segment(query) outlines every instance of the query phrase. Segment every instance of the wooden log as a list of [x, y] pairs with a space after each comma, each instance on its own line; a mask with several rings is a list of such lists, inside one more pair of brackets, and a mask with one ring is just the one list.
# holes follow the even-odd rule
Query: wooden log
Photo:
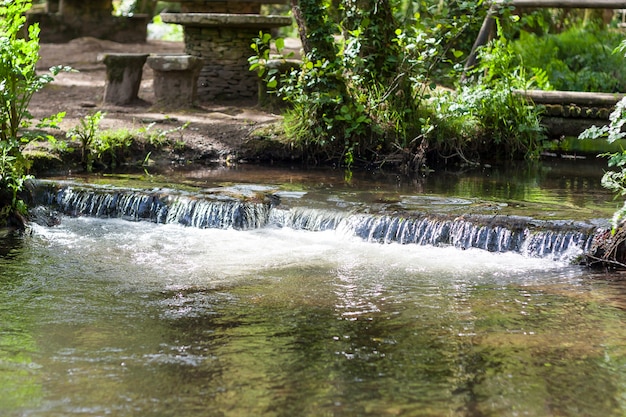
[[621, 93], [606, 93], [584, 92], [560, 91], [525, 90], [516, 90], [515, 93], [523, 96], [531, 100], [536, 104], [564, 104], [562, 105], [573, 104], [583, 106], [613, 106], [626, 95]]
[[626, 9], [626, 1], [604, 0], [522, 0], [496, 0], [492, 4], [503, 6], [510, 6], [522, 8], [564, 8], [569, 9], [573, 8], [590, 9]]

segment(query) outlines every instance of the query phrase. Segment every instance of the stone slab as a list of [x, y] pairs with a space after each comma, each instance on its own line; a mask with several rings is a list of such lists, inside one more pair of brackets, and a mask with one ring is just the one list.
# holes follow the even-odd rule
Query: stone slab
[[169, 71], [180, 71], [193, 70], [201, 68], [203, 61], [201, 58], [194, 56], [180, 54], [182, 55], [150, 55], [147, 59], [147, 63], [153, 70], [166, 72]]
[[289, 16], [246, 14], [214, 13], [161, 13], [161, 17], [164, 23], [178, 24], [191, 27], [231, 27], [252, 28], [267, 29], [279, 27], [288, 26], [292, 24], [292, 18]]

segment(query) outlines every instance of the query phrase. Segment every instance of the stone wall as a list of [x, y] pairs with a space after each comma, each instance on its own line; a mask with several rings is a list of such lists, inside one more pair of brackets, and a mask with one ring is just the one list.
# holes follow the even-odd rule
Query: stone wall
[[253, 98], [257, 96], [257, 75], [249, 70], [248, 58], [253, 52], [250, 46], [252, 39], [258, 36], [259, 29], [241, 28], [187, 27], [185, 31], [185, 42], [187, 54], [204, 58], [204, 65], [200, 73], [198, 84], [198, 96], [200, 100], [247, 98]]

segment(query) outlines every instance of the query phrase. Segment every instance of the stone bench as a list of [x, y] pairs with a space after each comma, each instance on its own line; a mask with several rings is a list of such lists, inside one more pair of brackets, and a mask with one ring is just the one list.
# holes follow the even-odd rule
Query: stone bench
[[149, 55], [147, 54], [125, 53], [104, 53], [98, 56], [98, 61], [103, 62], [106, 66], [106, 81], [103, 102], [116, 105], [126, 105], [138, 100], [138, 92], [140, 87], [143, 71], [143, 67]]
[[153, 83], [156, 101], [156, 105], [163, 108], [188, 108], [194, 105], [196, 98], [198, 77], [204, 61], [198, 57], [187, 55], [150, 55], [147, 59], [148, 66], [152, 69], [154, 74]]

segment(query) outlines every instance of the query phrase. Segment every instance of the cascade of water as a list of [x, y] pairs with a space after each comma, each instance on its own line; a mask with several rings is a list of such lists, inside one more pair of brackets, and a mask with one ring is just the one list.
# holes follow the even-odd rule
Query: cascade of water
[[593, 233], [585, 233], [581, 231], [569, 230], [564, 231], [548, 230], [544, 230], [531, 233], [529, 237], [525, 239], [519, 252], [532, 256], [546, 257], [555, 254], [562, 254], [571, 250], [571, 248], [580, 248], [581, 252], [585, 253], [589, 251], [593, 242]]
[[295, 207], [288, 210], [280, 209], [276, 210], [272, 210], [270, 218], [270, 223], [279, 227], [286, 227], [298, 230], [318, 231], [333, 230], [337, 229], [341, 223], [348, 217], [346, 213], [335, 211], [314, 209], [302, 207]]
[[84, 215], [98, 217], [119, 217], [134, 220], [148, 220], [162, 223], [167, 212], [167, 207], [159, 195], [142, 193], [134, 191], [126, 192], [121, 191], [87, 190], [68, 187], [46, 195], [47, 204], [54, 206], [66, 215], [77, 216]]
[[212, 201], [184, 198], [180, 198], [175, 200], [169, 209], [168, 214], [166, 219], [166, 223], [178, 223], [183, 225], [201, 228], [232, 228], [240, 230], [259, 228], [265, 226], [268, 222], [271, 204], [261, 203], [253, 203], [234, 201]]
[[322, 210], [304, 207], [276, 208], [277, 198], [269, 198], [268, 202], [244, 201], [218, 195], [202, 196], [193, 196], [180, 192], [121, 190], [84, 187], [42, 187], [36, 200], [41, 204], [51, 206], [68, 215], [77, 216], [119, 217], [130, 220], [144, 220], [160, 223], [174, 223], [197, 228], [230, 228], [241, 230], [260, 228], [269, 225], [309, 231], [335, 230], [339, 233], [373, 242], [442, 246], [448, 245], [463, 249], [476, 248], [494, 252], [518, 252], [528, 256], [557, 258], [567, 253], [588, 251], [591, 245], [596, 228], [588, 224], [539, 221], [528, 218], [500, 216], [464, 216], [457, 218], [443, 215], [412, 213], [388, 215], [378, 215], [344, 212], [336, 210]]
[[200, 228], [222, 228], [247, 229], [263, 227], [269, 221], [270, 203], [243, 202], [235, 200], [208, 200], [179, 195], [169, 195], [158, 191], [150, 192], [134, 190], [114, 190], [95, 188], [64, 187], [57, 190], [44, 187], [42, 193], [36, 200], [41, 204], [52, 206], [68, 216], [114, 217], [137, 221], [144, 220], [159, 223], [175, 223]]
[[368, 241], [387, 243], [395, 242], [403, 244], [436, 245], [450, 245], [462, 249], [476, 248], [494, 252], [519, 252], [529, 256], [548, 257], [559, 257], [563, 254], [574, 251], [583, 252], [590, 249], [595, 230], [593, 226], [584, 224], [556, 224], [527, 219], [509, 219], [505, 218], [487, 219], [478, 216], [473, 218], [455, 218], [439, 217], [432, 215], [414, 218], [405, 218], [392, 216], [354, 215], [346, 218], [338, 228], [344, 233], [356, 236]]

